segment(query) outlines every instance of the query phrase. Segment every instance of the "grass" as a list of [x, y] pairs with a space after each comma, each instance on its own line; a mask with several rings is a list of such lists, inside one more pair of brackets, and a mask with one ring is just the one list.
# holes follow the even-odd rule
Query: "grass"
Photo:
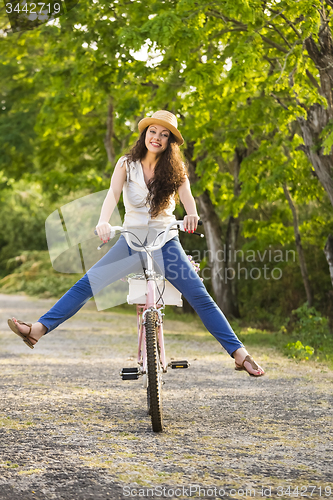
[[48, 251], [40, 251], [35, 250], [31, 251], [23, 251], [21, 255], [8, 259], [7, 266], [9, 273], [0, 280], [0, 292], [8, 294], [25, 293], [28, 295], [40, 298], [59, 298], [82, 277], [82, 274], [63, 274], [55, 271], [51, 264]]
[[45, 469], [34, 468], [36, 469], [23, 470], [18, 472], [19, 475], [28, 475], [40, 473], [44, 472]]
[[[293, 357], [297, 361], [303, 361], [292, 356], [286, 348], [287, 343], [298, 342], [300, 333], [296, 332], [289, 333], [281, 329], [278, 331], [248, 327], [244, 326], [240, 326], [241, 322], [236, 320], [230, 322], [237, 336], [246, 347], [265, 348], [263, 347], [275, 348], [283, 354], [289, 357]], [[325, 364], [329, 369], [333, 370], [333, 347], [332, 336], [326, 338], [324, 337], [321, 339], [319, 347], [315, 348], [313, 357], [309, 360]], [[305, 333], [302, 341], [304, 345], [311, 344], [311, 338], [307, 339], [307, 335]], [[242, 324], [244, 324], [244, 319], [242, 319]]]
[[20, 420], [16, 420], [9, 417], [0, 417], [0, 428], [4, 429], [19, 430], [27, 428], [25, 427], [27, 426], [34, 425], [32, 421], [23, 422]]

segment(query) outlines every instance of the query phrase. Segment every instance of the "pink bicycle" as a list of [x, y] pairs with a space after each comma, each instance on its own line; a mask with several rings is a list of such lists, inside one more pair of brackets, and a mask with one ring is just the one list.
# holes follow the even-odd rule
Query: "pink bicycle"
[[[138, 355], [138, 367], [128, 368], [123, 368], [120, 373], [123, 380], [133, 380], [143, 376], [143, 385], [147, 391], [147, 398], [148, 412], [151, 416], [153, 432], [163, 432], [162, 391], [162, 375], [167, 372], [167, 368], [178, 369], [188, 368], [190, 364], [186, 360], [166, 362], [163, 331], [163, 319], [165, 315], [162, 311], [166, 305], [175, 305], [182, 308], [181, 293], [169, 282], [162, 275], [158, 275], [154, 268], [154, 263], [151, 253], [163, 247], [170, 228], [176, 225], [178, 229], [184, 230], [183, 221], [179, 219], [169, 224], [165, 230], [162, 240], [159, 244], [145, 245], [140, 241], [140, 246], [134, 249], [128, 241], [128, 244], [135, 250], [147, 253], [147, 267], [142, 274], [128, 275], [129, 291], [127, 298], [128, 303], [137, 305]], [[131, 231], [124, 230], [121, 226], [112, 226], [112, 229], [123, 233]], [[205, 237], [202, 233], [193, 233]], [[202, 225], [202, 221], [198, 221], [198, 225]]]

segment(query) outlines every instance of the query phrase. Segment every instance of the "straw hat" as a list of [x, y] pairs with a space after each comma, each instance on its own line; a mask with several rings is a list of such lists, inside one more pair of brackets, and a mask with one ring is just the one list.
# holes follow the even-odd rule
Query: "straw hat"
[[159, 110], [154, 113], [151, 117], [147, 117], [141, 120], [138, 124], [139, 133], [141, 132], [148, 126], [152, 124], [156, 124], [163, 125], [175, 135], [178, 144], [181, 145], [184, 143], [183, 137], [177, 128], [177, 117], [172, 113], [168, 111], [164, 110]]

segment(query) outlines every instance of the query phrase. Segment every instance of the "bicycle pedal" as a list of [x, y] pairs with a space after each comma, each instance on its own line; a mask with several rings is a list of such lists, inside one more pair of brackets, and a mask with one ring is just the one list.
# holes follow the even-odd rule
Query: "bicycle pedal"
[[122, 378], [122, 380], [134, 380], [138, 379], [141, 373], [140, 372], [139, 368], [135, 367], [131, 368], [124, 368], [120, 371], [120, 375]]
[[184, 360], [180, 361], [172, 361], [167, 365], [169, 366], [173, 369], [182, 369], [187, 368], [191, 365], [190, 364], [187, 360]]

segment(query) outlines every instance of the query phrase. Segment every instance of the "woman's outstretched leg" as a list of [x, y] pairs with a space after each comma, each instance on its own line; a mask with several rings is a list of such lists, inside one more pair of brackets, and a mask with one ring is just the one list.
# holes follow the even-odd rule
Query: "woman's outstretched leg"
[[163, 248], [163, 255], [165, 276], [183, 295], [197, 313], [207, 329], [220, 343], [224, 348], [235, 360], [237, 370], [245, 369], [250, 375], [259, 376], [264, 374], [264, 370], [252, 360], [244, 346], [238, 338], [221, 310], [208, 293], [200, 278], [195, 271], [180, 243], [177, 237], [168, 242]]
[[[142, 270], [142, 266], [138, 252], [132, 252], [128, 246], [124, 237], [122, 235], [115, 245], [79, 280], [43, 315], [32, 325], [29, 337], [33, 345], [44, 335], [55, 329], [55, 328], [78, 312], [86, 302], [106, 286], [133, 272], [138, 272]], [[29, 326], [15, 322], [16, 326], [20, 332], [25, 335], [29, 333]]]

